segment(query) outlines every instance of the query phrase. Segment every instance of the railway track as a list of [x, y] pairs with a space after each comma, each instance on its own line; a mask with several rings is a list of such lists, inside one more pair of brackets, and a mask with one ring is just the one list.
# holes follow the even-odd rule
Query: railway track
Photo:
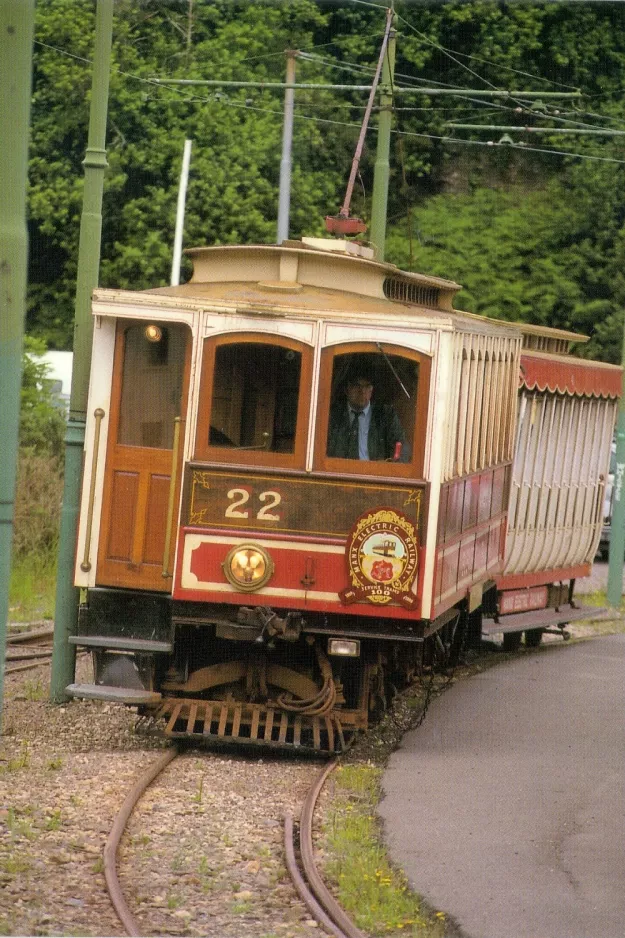
[[290, 813], [285, 815], [284, 840], [287, 867], [295, 888], [315, 919], [332, 934], [339, 938], [364, 938], [363, 934], [355, 925], [327, 888], [317, 870], [314, 858], [312, 834], [314, 810], [320, 793], [328, 776], [336, 767], [338, 763], [334, 760], [325, 767], [311, 786], [302, 806], [299, 822], [299, 847], [300, 861], [298, 865], [296, 849], [298, 840]]
[[[312, 833], [313, 817], [318, 798], [326, 780], [338, 763], [335, 759], [319, 773], [310, 787], [301, 807], [298, 823], [294, 823], [292, 812], [284, 814], [284, 847], [287, 870], [298, 894], [307, 907], [311, 916], [330, 934], [338, 938], [364, 938], [363, 934], [353, 923], [328, 890], [317, 870], [314, 858]], [[179, 754], [178, 747], [172, 746], [150, 764], [128, 793], [114, 821], [104, 849], [104, 874], [110, 899], [117, 916], [129, 936], [141, 936], [143, 932], [139, 923], [129, 906], [119, 881], [117, 863], [120, 842], [132, 813], [140, 798], [163, 771]]]
[[53, 627], [44, 626], [24, 631], [10, 632], [7, 638], [5, 658], [5, 674], [11, 674], [34, 669], [49, 660], [52, 655]]

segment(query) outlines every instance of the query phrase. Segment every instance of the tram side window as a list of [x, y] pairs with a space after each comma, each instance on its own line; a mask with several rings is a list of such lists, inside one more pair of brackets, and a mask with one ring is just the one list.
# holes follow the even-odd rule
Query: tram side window
[[331, 400], [326, 454], [331, 457], [379, 461], [410, 462], [412, 457], [418, 383], [418, 362], [395, 354], [349, 353], [336, 355], [333, 363]]
[[263, 450], [276, 453], [294, 453], [301, 368], [301, 353], [289, 348], [258, 343], [236, 343], [218, 346], [216, 350], [208, 444], [212, 446], [250, 450]]

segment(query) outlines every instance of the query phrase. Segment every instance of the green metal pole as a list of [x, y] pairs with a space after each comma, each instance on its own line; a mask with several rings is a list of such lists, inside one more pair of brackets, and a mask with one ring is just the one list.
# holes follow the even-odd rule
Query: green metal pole
[[105, 145], [113, 19], [113, 0], [98, 0], [96, 9], [95, 42], [88, 142], [84, 164], [85, 169], [83, 203], [79, 243], [77, 283], [76, 287], [72, 382], [69, 417], [66, 436], [64, 492], [60, 531], [50, 696], [55, 703], [68, 699], [64, 689], [75, 679], [75, 647], [69, 643], [69, 636], [76, 632], [78, 608], [78, 594], [73, 585], [73, 576], [85, 430], [93, 329], [91, 310], [91, 293], [98, 286], [102, 220], [102, 201], [104, 174], [107, 166]]
[[393, 84], [395, 61], [396, 31], [393, 25], [389, 34], [387, 52], [384, 60], [380, 99], [377, 146], [372, 199], [372, 214], [370, 230], [370, 239], [375, 250], [376, 260], [383, 261], [385, 254], [386, 222], [390, 169], [389, 158], [392, 120]]
[[4, 664], [9, 607], [9, 594], [20, 410], [21, 366], [26, 299], [28, 245], [26, 219], [26, 196], [34, 18], [34, 0], [0, 0], [0, 140], [0, 179], [2, 183], [0, 207], [0, 436], [2, 451], [0, 466], [0, 728], [2, 714], [4, 679]]
[[618, 411], [616, 439], [616, 463], [613, 490], [607, 595], [608, 605], [618, 609], [621, 605], [623, 574], [623, 560], [625, 553], [625, 492], [624, 488], [625, 476], [625, 323], [624, 328], [622, 351], [623, 382]]

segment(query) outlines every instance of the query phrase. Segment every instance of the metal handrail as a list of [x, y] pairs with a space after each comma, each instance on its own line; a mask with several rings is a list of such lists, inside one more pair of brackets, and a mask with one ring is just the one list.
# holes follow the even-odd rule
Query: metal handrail
[[88, 506], [84, 553], [80, 568], [83, 572], [89, 572], [92, 566], [90, 559], [90, 552], [95, 496], [95, 491], [99, 450], [101, 427], [102, 421], [105, 415], [105, 411], [101, 408], [97, 408], [94, 412], [95, 422], [95, 430], [90, 484]]
[[178, 466], [178, 456], [180, 440], [180, 429], [182, 418], [177, 416], [174, 420], [174, 434], [172, 454], [172, 464], [168, 504], [163, 560], [162, 577], [168, 578], [174, 575], [168, 571], [173, 523], [173, 519]]

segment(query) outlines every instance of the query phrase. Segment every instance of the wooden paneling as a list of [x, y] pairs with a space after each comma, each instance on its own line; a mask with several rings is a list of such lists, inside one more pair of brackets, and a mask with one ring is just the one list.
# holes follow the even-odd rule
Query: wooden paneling
[[170, 480], [169, 474], [158, 474], [152, 470], [149, 474], [147, 482], [148, 493], [146, 511], [145, 534], [143, 549], [143, 558], [145, 563], [162, 564], [164, 547]]
[[197, 464], [186, 467], [182, 519], [182, 523], [193, 527], [263, 531], [300, 536], [345, 538], [358, 517], [367, 511], [388, 508], [400, 511], [413, 522], [421, 539], [423, 535], [425, 488], [424, 484], [361, 482], [357, 483], [344, 480], [313, 479], [308, 476], [281, 475], [264, 473], [245, 473], [203, 468]]
[[132, 533], [135, 527], [137, 499], [140, 482], [139, 474], [126, 471], [114, 471], [112, 475], [112, 496], [111, 500], [124, 523], [110, 526], [106, 552], [107, 558], [114, 561], [123, 561], [130, 562], [132, 558]]

